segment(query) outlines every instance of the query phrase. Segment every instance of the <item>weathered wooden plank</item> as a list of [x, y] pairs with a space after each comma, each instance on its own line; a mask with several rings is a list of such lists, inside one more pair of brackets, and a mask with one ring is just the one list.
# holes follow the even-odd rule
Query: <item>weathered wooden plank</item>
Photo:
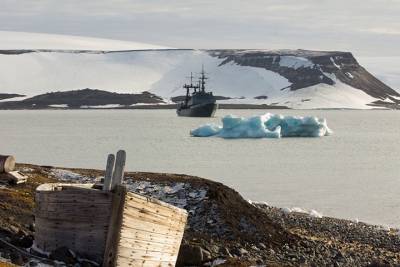
[[129, 230], [133, 229], [140, 230], [145, 232], [154, 233], [158, 233], [163, 234], [170, 235], [176, 232], [180, 232], [183, 228], [184, 225], [160, 225], [152, 223], [141, 221], [134, 220], [130, 221], [129, 221], [124, 220], [122, 224], [122, 229], [126, 229]]
[[136, 240], [138, 241], [149, 242], [168, 245], [173, 246], [179, 246], [180, 242], [181, 242], [182, 234], [178, 235], [173, 235], [175, 236], [170, 237], [167, 235], [161, 236], [157, 236], [150, 234], [148, 235], [150, 236], [144, 236], [147, 234], [144, 232], [136, 232], [123, 230], [121, 234], [121, 238], [123, 238], [132, 242]]
[[73, 236], [78, 236], [84, 238], [92, 236], [94, 236], [97, 238], [102, 238], [107, 235], [108, 229], [107, 227], [97, 229], [91, 228], [93, 229], [87, 228], [79, 229], [69, 228], [63, 232], [60, 230], [64, 230], [61, 228], [57, 228], [59, 229], [53, 228], [41, 228], [43, 227], [37, 229], [35, 233], [38, 237], [42, 237], [46, 239], [57, 238], [63, 237], [67, 235], [72, 237]]
[[61, 184], [47, 184], [39, 187], [36, 193], [36, 212], [35, 220], [36, 224], [35, 241], [39, 249], [50, 251], [65, 246], [82, 255], [87, 255], [88, 258], [101, 262], [103, 258], [110, 218], [112, 199], [112, 193], [94, 189], [93, 190], [92, 185], [70, 184], [65, 185]]
[[138, 211], [144, 214], [150, 214], [150, 215], [155, 217], [167, 219], [172, 218], [181, 218], [185, 221], [187, 217], [187, 213], [182, 211], [179, 213], [166, 208], [159, 208], [155, 205], [150, 205], [145, 202], [140, 202], [142, 201], [136, 202], [131, 201], [125, 205], [125, 210], [131, 212]]
[[64, 195], [36, 195], [36, 202], [40, 205], [49, 203], [62, 204], [77, 204], [79, 203], [86, 204], [90, 205], [94, 203], [101, 204], [111, 204], [111, 195], [110, 197], [101, 195], [95, 196], [96, 195], [90, 196], [86, 196], [84, 195], [79, 198], [75, 196], [71, 197]]
[[56, 187], [53, 192], [47, 191], [42, 191], [36, 192], [43, 195], [52, 195], [56, 194], [61, 196], [63, 195], [67, 196], [80, 195], [86, 196], [85, 195], [91, 196], [92, 195], [105, 195], [109, 194], [109, 192], [105, 192], [97, 189], [89, 188], [82, 188], [72, 189], [69, 187]]
[[108, 219], [109, 218], [108, 214], [92, 214], [94, 213], [86, 214], [80, 214], [78, 215], [74, 212], [65, 212], [61, 214], [56, 212], [52, 213], [48, 212], [42, 212], [38, 211], [36, 214], [37, 217], [40, 218], [51, 220], [63, 220], [71, 222], [92, 222], [94, 219], [97, 220], [103, 221]]
[[48, 232], [50, 236], [50, 234], [54, 235], [58, 233], [62, 235], [66, 233], [70, 232], [72, 233], [68, 233], [72, 235], [78, 234], [83, 235], [94, 233], [103, 233], [108, 231], [108, 224], [107, 226], [104, 222], [100, 222], [102, 223], [98, 225], [93, 225], [81, 227], [74, 227], [72, 222], [67, 223], [58, 225], [50, 224], [52, 223], [41, 224], [36, 227], [36, 232], [40, 232], [41, 231], [45, 233]]
[[55, 205], [46, 206], [37, 207], [36, 212], [42, 213], [57, 214], [62, 214], [74, 212], [77, 213], [82, 213], [86, 215], [89, 215], [96, 214], [99, 212], [106, 212], [110, 210], [111, 205], [93, 205], [89, 207], [80, 206], [80, 208], [76, 208], [69, 205], [64, 209], [63, 210], [60, 204], [58, 207]]
[[157, 214], [147, 213], [144, 212], [140, 210], [134, 209], [125, 209], [124, 212], [124, 220], [127, 224], [131, 221], [135, 221], [139, 220], [144, 222], [153, 223], [159, 225], [169, 225], [184, 226], [186, 222], [183, 217], [165, 217], [157, 216]]
[[174, 267], [175, 265], [175, 261], [171, 261], [163, 262], [159, 261], [139, 260], [131, 259], [126, 257], [120, 256], [118, 261], [117, 266], [126, 267], [126, 266], [139, 267]]
[[175, 251], [179, 250], [178, 242], [176, 242], [172, 245], [158, 242], [148, 241], [150, 240], [129, 239], [121, 237], [120, 242], [120, 246], [133, 249], [149, 250], [156, 251], [165, 251], [163, 250], [171, 251]]
[[87, 192], [94, 192], [98, 191], [101, 192], [101, 191], [93, 189], [93, 184], [85, 184], [65, 183], [48, 183], [46, 184], [42, 184], [37, 187], [36, 192], [45, 193], [54, 193], [55, 191], [59, 191], [63, 190], [64, 192], [69, 191], [76, 191], [80, 190], [83, 192], [88, 189], [92, 189]]
[[115, 157], [113, 154], [109, 154], [107, 160], [106, 169], [104, 179], [103, 191], [109, 191], [111, 190], [112, 178], [113, 171], [115, 159]]
[[177, 257], [178, 256], [173, 253], [168, 252], [148, 251], [135, 249], [127, 248], [120, 246], [118, 252], [118, 257], [121, 257], [120, 256], [132, 259], [146, 260], [153, 261], [166, 261], [168, 262], [175, 261]]
[[117, 152], [115, 165], [114, 172], [112, 178], [111, 190], [112, 189], [113, 189], [117, 186], [121, 185], [123, 180], [124, 172], [126, 157], [126, 153], [124, 150], [120, 150]]
[[57, 230], [64, 229], [67, 231], [71, 229], [87, 229], [91, 228], [96, 229], [108, 229], [109, 221], [109, 219], [99, 220], [96, 218], [89, 218], [86, 220], [79, 221], [75, 220], [68, 220], [70, 221], [62, 220], [50, 220], [46, 217], [36, 217], [35, 219], [36, 223], [34, 224], [36, 224], [35, 228], [39, 229], [43, 228], [44, 229], [52, 229]]
[[184, 210], [168, 203], [161, 201], [157, 199], [151, 198], [137, 194], [130, 192], [129, 192], [127, 197], [129, 201], [131, 197], [134, 201], [141, 200], [145, 202], [153, 203], [159, 206], [160, 207], [164, 207], [166, 208], [177, 212], [180, 213], [184, 212]]
[[170, 234], [173, 232], [177, 232], [181, 231], [182, 227], [181, 225], [160, 225], [152, 223], [150, 223], [142, 221], [132, 221], [127, 224], [124, 220], [121, 228], [126, 229], [134, 229], [141, 230], [149, 232], [157, 232], [161, 233]]
[[170, 234], [151, 233], [143, 231], [130, 229], [129, 230], [123, 229], [121, 231], [121, 238], [123, 238], [133, 240], [145, 241], [154, 242], [173, 245], [180, 241], [180, 237], [183, 233], [178, 233], [170, 235]]
[[50, 211], [48, 212], [55, 211], [79, 211], [83, 209], [91, 209], [96, 211], [98, 210], [100, 211], [109, 210], [111, 206], [111, 203], [82, 203], [78, 202], [74, 203], [51, 203], [48, 202], [43, 204], [36, 207], [36, 210], [41, 211]]
[[[96, 254], [101, 254], [100, 260], [102, 258], [105, 246], [105, 239], [85, 238], [77, 238], [69, 237], [67, 238], [57, 238], [41, 239], [34, 243], [39, 243], [46, 244], [48, 248], [50, 246], [54, 248], [62, 247], [66, 247], [70, 248], [76, 252], [80, 253], [85, 252]], [[95, 250], [87, 250], [92, 247], [97, 249]], [[41, 247], [42, 250], [46, 248]], [[52, 251], [51, 249], [46, 251]]]
[[150, 208], [150, 207], [161, 212], [166, 210], [167, 214], [174, 213], [180, 214], [184, 213], [188, 213], [186, 211], [182, 209], [161, 201], [151, 198], [149, 198], [132, 193], [129, 193], [126, 201], [128, 206], [132, 206], [134, 207], [138, 205], [141, 206], [145, 206]]

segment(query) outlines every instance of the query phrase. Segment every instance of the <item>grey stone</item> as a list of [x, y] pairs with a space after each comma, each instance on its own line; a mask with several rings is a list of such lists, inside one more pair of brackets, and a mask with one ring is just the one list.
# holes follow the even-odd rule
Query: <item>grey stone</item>
[[177, 266], [198, 266], [202, 265], [202, 263], [211, 259], [211, 253], [207, 251], [199, 246], [195, 246], [186, 244], [181, 246], [180, 250], [178, 255]]

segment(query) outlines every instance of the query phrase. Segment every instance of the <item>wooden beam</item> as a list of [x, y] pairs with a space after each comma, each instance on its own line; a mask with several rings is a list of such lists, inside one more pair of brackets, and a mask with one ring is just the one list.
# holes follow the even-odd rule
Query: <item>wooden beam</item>
[[113, 154], [109, 154], [107, 160], [105, 175], [104, 180], [103, 191], [109, 191], [111, 190], [112, 178], [113, 169], [114, 167], [115, 157]]
[[0, 156], [0, 173], [4, 172], [7, 173], [13, 171], [15, 167], [15, 159], [13, 156], [1, 155]]
[[117, 153], [116, 157], [116, 161], [113, 175], [112, 180], [112, 184], [111, 188], [112, 190], [117, 186], [122, 184], [123, 176], [124, 176], [124, 172], [126, 157], [126, 152], [123, 150], [119, 150]]
[[[120, 231], [122, 223], [123, 212], [125, 200], [126, 192], [126, 187], [117, 185], [114, 192], [113, 197], [111, 210], [111, 214], [108, 232], [106, 242], [105, 251], [103, 259], [103, 267], [112, 267], [116, 265], [117, 254], [118, 252], [118, 247], [120, 236]], [[118, 153], [117, 158], [118, 160]]]

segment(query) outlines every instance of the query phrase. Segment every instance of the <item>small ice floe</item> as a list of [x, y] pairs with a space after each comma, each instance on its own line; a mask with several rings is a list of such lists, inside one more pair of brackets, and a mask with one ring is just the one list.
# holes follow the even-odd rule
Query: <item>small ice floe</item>
[[312, 117], [291, 116], [277, 115], [269, 113], [262, 115], [245, 118], [232, 115], [228, 115], [222, 118], [222, 126], [214, 124], [207, 124], [191, 131], [190, 134], [196, 137], [205, 137], [216, 136], [224, 138], [270, 138], [293, 137], [319, 137], [331, 135], [332, 132], [327, 125], [327, 121], [322, 118]]
[[311, 217], [317, 218], [321, 218], [323, 217], [322, 213], [319, 212], [315, 210], [311, 209], [312, 210], [307, 210], [299, 207], [295, 207], [291, 208], [285, 207], [286, 208], [282, 208], [282, 211], [286, 213], [293, 213], [291, 212], [307, 214]]

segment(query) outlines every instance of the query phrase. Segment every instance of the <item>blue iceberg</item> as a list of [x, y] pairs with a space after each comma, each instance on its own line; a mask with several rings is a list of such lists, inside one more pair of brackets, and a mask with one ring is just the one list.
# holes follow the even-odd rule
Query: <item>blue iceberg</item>
[[267, 113], [263, 115], [245, 118], [232, 115], [228, 115], [222, 118], [222, 126], [215, 124], [207, 124], [191, 131], [191, 135], [197, 137], [203, 137], [216, 136], [224, 138], [270, 138], [293, 137], [320, 137], [332, 134], [332, 132], [327, 125], [326, 119], [309, 116], [309, 117], [277, 115], [275, 114]]

